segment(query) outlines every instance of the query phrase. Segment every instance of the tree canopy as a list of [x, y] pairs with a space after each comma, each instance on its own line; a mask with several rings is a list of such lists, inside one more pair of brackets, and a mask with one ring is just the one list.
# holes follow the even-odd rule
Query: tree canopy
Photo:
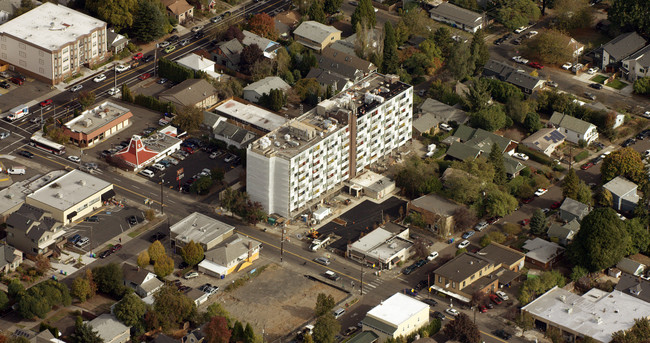
[[580, 228], [568, 250], [570, 258], [576, 264], [584, 267], [588, 270], [594, 272], [615, 265], [627, 252], [631, 243], [631, 240], [627, 231], [624, 226], [624, 222], [620, 220], [613, 209], [609, 208], [596, 208], [586, 216], [582, 220]]
[[163, 329], [168, 329], [176, 326], [190, 318], [190, 317], [196, 310], [194, 302], [182, 293], [175, 287], [168, 286], [164, 286], [161, 290], [154, 294], [154, 304], [153, 308], [158, 316], [159, 323]]
[[168, 21], [166, 16], [158, 5], [152, 1], [146, 0], [140, 0], [138, 3], [138, 9], [131, 31], [134, 38], [144, 43], [148, 43], [161, 37], [165, 34], [165, 29], [168, 24]]
[[646, 36], [650, 34], [650, 8], [646, 0], [616, 0], [611, 2], [611, 5], [607, 11], [609, 20], [623, 32], [636, 31]]
[[644, 181], [645, 176], [644, 169], [645, 167], [640, 153], [629, 147], [627, 147], [613, 152], [604, 159], [601, 169], [601, 177], [604, 184], [617, 176], [622, 176], [633, 182], [638, 184]]
[[308, 15], [311, 20], [316, 21], [320, 23], [325, 24], [326, 20], [326, 16], [323, 5], [321, 1], [313, 1], [307, 12]]
[[136, 15], [138, 12], [139, 5], [137, 0], [86, 0], [85, 5], [86, 9], [97, 14], [99, 18], [108, 23], [118, 32], [126, 28], [130, 28], [134, 23]]
[[395, 180], [397, 186], [401, 188], [407, 196], [414, 198], [441, 189], [441, 184], [438, 178], [437, 165], [433, 163], [428, 163], [419, 158], [412, 158], [405, 161], [396, 171]]
[[395, 73], [398, 67], [399, 61], [395, 31], [390, 21], [387, 21], [384, 26], [384, 35], [383, 56], [381, 68], [381, 72], [386, 74]]
[[272, 40], [277, 40], [278, 33], [275, 27], [275, 20], [265, 13], [258, 13], [251, 17], [248, 21], [248, 27], [250, 31], [258, 35], [266, 38]]
[[103, 266], [93, 268], [92, 273], [93, 279], [97, 285], [99, 291], [103, 293], [121, 297], [124, 291], [123, 280], [123, 272], [119, 265], [115, 263], [110, 263]]
[[500, 148], [497, 144], [493, 144], [490, 153], [488, 157], [488, 161], [494, 166], [494, 177], [493, 182], [498, 185], [502, 185], [506, 182], [507, 178], [504, 161], [503, 155]]
[[185, 262], [189, 265], [192, 266], [196, 265], [203, 260], [204, 256], [204, 251], [203, 246], [199, 243], [195, 243], [192, 239], [188, 244], [181, 248], [180, 254]]
[[537, 21], [541, 14], [540, 10], [534, 2], [530, 0], [497, 0], [494, 1], [496, 9], [496, 19], [509, 29], [513, 30], [522, 26], [527, 26], [530, 21]]
[[142, 300], [139, 296], [134, 293], [128, 293], [115, 305], [114, 309], [114, 313], [117, 319], [123, 323], [128, 326], [136, 326], [140, 322], [147, 310], [147, 306]]
[[634, 319], [635, 323], [630, 329], [618, 331], [612, 334], [612, 339], [611, 343], [638, 343], [647, 342], [648, 337], [650, 337], [650, 320], [646, 318]]
[[351, 17], [351, 23], [352, 27], [356, 29], [358, 22], [363, 27], [369, 28], [373, 29], [376, 24], [376, 15], [373, 8], [371, 0], [359, 0], [358, 6], [355, 9]]
[[458, 341], [462, 343], [477, 343], [481, 342], [481, 335], [477, 326], [467, 314], [461, 312], [455, 319], [448, 322], [444, 327], [442, 333], [449, 339]]
[[531, 232], [536, 235], [543, 235], [546, 231], [547, 222], [546, 217], [542, 210], [538, 208], [534, 211], [529, 224]]
[[573, 60], [573, 45], [570, 44], [571, 37], [568, 36], [560, 31], [550, 29], [552, 30], [543, 30], [536, 36], [526, 41], [524, 49], [525, 54], [529, 56], [533, 56], [541, 62], [543, 63], [558, 64]]

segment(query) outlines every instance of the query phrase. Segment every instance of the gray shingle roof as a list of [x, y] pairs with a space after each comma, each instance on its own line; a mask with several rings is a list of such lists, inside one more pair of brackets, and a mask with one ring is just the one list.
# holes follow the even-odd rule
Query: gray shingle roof
[[526, 167], [524, 165], [518, 160], [511, 157], [507, 155], [504, 155], [504, 162], [505, 170], [508, 175], [515, 175]]
[[215, 135], [225, 137], [229, 139], [242, 145], [250, 141], [255, 140], [257, 136], [252, 132], [225, 121], [221, 121], [216, 127], [213, 132]]
[[124, 334], [129, 328], [117, 320], [113, 315], [109, 314], [103, 314], [89, 322], [89, 325], [98, 332], [99, 336], [106, 342], [111, 342], [117, 337]]
[[486, 76], [495, 76], [499, 79], [525, 89], [532, 90], [540, 84], [541, 80], [538, 78], [525, 73], [519, 72], [518, 69], [511, 66], [503, 62], [494, 60], [489, 60], [484, 67], [483, 74]]
[[215, 248], [205, 252], [205, 259], [213, 262], [222, 266], [226, 266], [244, 253], [248, 251], [248, 242], [252, 243], [253, 249], [260, 244], [259, 242], [239, 234], [234, 234], [222, 242]]
[[523, 252], [517, 251], [509, 247], [500, 244], [492, 243], [480, 250], [479, 254], [497, 263], [503, 263], [509, 266], [525, 258], [525, 254]]
[[429, 131], [431, 129], [438, 126], [441, 121], [441, 119], [437, 117], [432, 113], [425, 113], [413, 121], [412, 126], [420, 133]]
[[450, 280], [458, 282], [465, 280], [470, 276], [476, 273], [480, 270], [490, 265], [494, 265], [494, 261], [485, 257], [476, 254], [464, 253], [457, 256], [434, 271], [434, 274], [439, 275]]
[[305, 38], [315, 42], [321, 43], [332, 33], [341, 31], [333, 27], [334, 26], [325, 25], [315, 21], [305, 21], [299, 26], [295, 29], [294, 34]]
[[458, 142], [454, 142], [456, 143], [452, 143], [446, 153], [449, 156], [459, 160], [463, 161], [469, 158], [473, 159], [479, 156], [482, 150], [474, 146], [466, 143]]
[[216, 93], [215, 88], [207, 81], [203, 79], [188, 79], [173, 87], [160, 93], [158, 98], [162, 101], [170, 101], [176, 104], [186, 106], [193, 106]]
[[[476, 145], [482, 144], [484, 145], [489, 144], [491, 149], [491, 145], [486, 140], [486, 139], [497, 144], [501, 149], [503, 153], [510, 144], [511, 140], [488, 131], [481, 129], [475, 129], [465, 125], [460, 125], [454, 134], [454, 136], [460, 138], [464, 142], [472, 143]], [[489, 149], [483, 151], [488, 152], [491, 150]]]
[[343, 89], [350, 80], [350, 79], [344, 76], [332, 71], [319, 68], [312, 68], [308, 74], [305, 78], [315, 78], [321, 86], [331, 85], [339, 91]]
[[258, 81], [252, 83], [243, 88], [244, 91], [253, 91], [261, 95], [270, 93], [270, 91], [274, 89], [287, 90], [292, 87], [281, 78], [276, 76], [270, 76], [265, 78]]
[[610, 41], [602, 46], [603, 50], [608, 52], [610, 56], [614, 57], [618, 62], [636, 51], [642, 48], [646, 43], [645, 39], [635, 32], [628, 32], [620, 35]]
[[411, 201], [413, 205], [436, 214], [448, 216], [452, 216], [455, 211], [463, 206], [455, 203], [445, 198], [435, 194], [428, 194], [430, 195], [425, 195]]
[[554, 125], [554, 126], [563, 128], [579, 133], [581, 136], [588, 132], [590, 128], [595, 127], [595, 125], [580, 119], [558, 112], [554, 112], [549, 121], [549, 123]]
[[618, 282], [615, 289], [629, 295], [634, 296], [646, 302], [650, 302], [650, 281], [641, 278], [628, 273], [623, 273]]
[[146, 269], [143, 269], [136, 266], [131, 265], [125, 262], [122, 266], [124, 280], [131, 282], [137, 285], [141, 285], [149, 273]]
[[560, 207], [560, 211], [565, 211], [574, 215], [580, 218], [582, 218], [585, 212], [589, 210], [589, 206], [571, 198], [567, 197], [563, 202]]
[[622, 271], [633, 274], [633, 273], [637, 272], [641, 272], [645, 269], [645, 265], [639, 262], [632, 260], [628, 258], [623, 258], [617, 263], [616, 267]]
[[329, 46], [322, 50], [321, 56], [337, 63], [344, 64], [354, 68], [366, 74], [377, 70], [377, 67], [373, 63], [363, 59], [353, 54], [346, 53], [332, 48]]
[[650, 67], [650, 45], [647, 46], [639, 50], [627, 58], [624, 59], [626, 60], [636, 60], [636, 63], [646, 68]]
[[443, 122], [447, 122], [454, 121], [461, 124], [467, 121], [469, 117], [466, 112], [460, 109], [453, 107], [431, 98], [427, 98], [421, 105], [420, 108], [421, 112], [434, 114], [434, 115], [439, 121]]
[[280, 44], [269, 39], [260, 36], [247, 30], [243, 30], [244, 39], [242, 40], [242, 44], [246, 46], [253, 45], [251, 44], [256, 44], [263, 52], [267, 53], [271, 53], [280, 48], [281, 46]]
[[477, 25], [482, 19], [482, 15], [478, 13], [459, 7], [447, 2], [443, 2], [443, 3], [436, 7], [432, 8], [429, 12], [436, 15], [450, 19], [463, 24], [467, 26], [473, 27]]
[[219, 43], [218, 46], [222, 52], [228, 60], [235, 65], [238, 65], [240, 61], [240, 55], [243, 50], [243, 46], [235, 37], [232, 40], [224, 42]]
[[6, 220], [6, 224], [21, 232], [24, 231], [27, 237], [37, 241], [40, 239], [45, 232], [50, 230], [56, 226], [61, 224], [51, 217], [50, 218], [49, 213], [28, 204], [23, 204], [19, 209], [11, 214]]

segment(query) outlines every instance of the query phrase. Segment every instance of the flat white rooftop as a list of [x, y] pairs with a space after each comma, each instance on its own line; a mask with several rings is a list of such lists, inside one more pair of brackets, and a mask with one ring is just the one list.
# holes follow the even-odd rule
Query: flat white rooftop
[[194, 212], [175, 224], [171, 226], [171, 232], [176, 234], [176, 239], [186, 244], [193, 240], [196, 243], [206, 244], [223, 235], [230, 231], [234, 230], [234, 226], [227, 224], [205, 215], [197, 212]]
[[361, 186], [361, 187], [377, 191], [380, 191], [385, 188], [394, 183], [391, 179], [381, 174], [379, 174], [369, 170], [365, 170], [363, 174], [359, 175], [353, 179], [350, 180], [350, 183]]
[[430, 306], [416, 299], [401, 293], [396, 293], [369, 311], [367, 315], [392, 324], [396, 327], [416, 314], [425, 309], [429, 309]]
[[102, 195], [97, 193], [109, 187], [112, 189], [112, 184], [89, 174], [75, 169], [58, 178], [53, 180], [26, 197], [35, 200], [59, 210], [64, 211], [74, 206], [78, 206], [81, 201], [95, 195], [98, 197]]
[[88, 34], [98, 28], [105, 27], [106, 23], [99, 19], [95, 18], [74, 10], [62, 5], [58, 5], [48, 2], [46, 2], [41, 5], [22, 15], [0, 26], [0, 33], [18, 38], [50, 51], [58, 50], [67, 44], [77, 41], [80, 37]]
[[281, 116], [257, 106], [241, 102], [234, 99], [230, 99], [217, 106], [214, 110], [217, 114], [223, 114], [243, 122], [256, 126], [261, 129], [268, 131], [272, 131], [284, 124], [289, 120]]
[[93, 133], [93, 132], [115, 120], [130, 113], [129, 109], [107, 101], [105, 101], [94, 108], [84, 111], [78, 117], [74, 118], [65, 124], [66, 127], [72, 131], [87, 134]]
[[382, 228], [377, 228], [371, 232], [366, 235], [362, 237], [351, 245], [352, 248], [358, 251], [365, 252], [369, 252], [383, 243], [393, 236], [394, 234]]
[[581, 296], [557, 287], [555, 287], [521, 309], [550, 323], [567, 331], [591, 337], [601, 342], [611, 342], [613, 332], [630, 329], [634, 324], [634, 319], [650, 317], [650, 303], [616, 290], [609, 293], [600, 291], [588, 292]]

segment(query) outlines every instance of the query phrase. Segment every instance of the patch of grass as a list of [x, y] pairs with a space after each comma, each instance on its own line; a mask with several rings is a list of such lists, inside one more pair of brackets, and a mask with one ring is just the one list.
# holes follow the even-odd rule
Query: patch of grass
[[263, 272], [268, 266], [267, 264], [256, 269], [255, 272], [251, 273], [249, 272], [245, 275], [235, 280], [230, 284], [226, 286], [225, 291], [229, 292], [233, 291], [242, 286], [248, 281], [254, 278]]
[[586, 149], [575, 156], [574, 157], [575, 162], [579, 162], [585, 159], [589, 156], [589, 153]]
[[606, 77], [602, 75], [596, 75], [589, 80], [598, 83], [603, 84], [606, 79], [607, 81], [607, 77]]
[[606, 86], [619, 90], [620, 90], [629, 85], [617, 79], [614, 79], [614, 80], [606, 84]]

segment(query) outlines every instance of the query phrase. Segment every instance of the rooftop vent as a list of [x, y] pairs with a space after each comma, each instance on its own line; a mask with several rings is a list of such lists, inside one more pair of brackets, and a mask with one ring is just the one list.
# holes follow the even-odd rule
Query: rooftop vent
[[63, 194], [61, 193], [56, 193], [55, 196], [56, 198], [61, 199], [63, 198]]

